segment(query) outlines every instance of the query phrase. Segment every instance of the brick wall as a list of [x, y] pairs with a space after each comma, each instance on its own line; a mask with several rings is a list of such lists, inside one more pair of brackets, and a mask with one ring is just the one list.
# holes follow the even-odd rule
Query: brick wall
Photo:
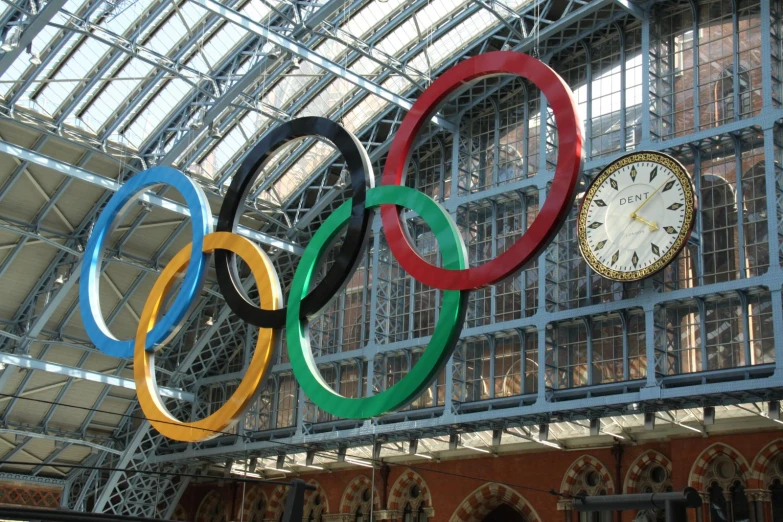
[[[778, 439], [783, 449], [783, 433], [779, 430], [766, 431], [705, 437], [696, 436], [670, 439], [638, 444], [623, 444], [620, 477], [616, 477], [616, 461], [611, 447], [565, 451], [545, 448], [541, 451], [502, 455], [497, 458], [483, 454], [479, 457], [439, 462], [419, 459], [411, 466], [391, 464], [386, 481], [380, 470], [375, 470], [377, 520], [394, 518], [407, 500], [406, 495], [414, 483], [419, 486], [418, 500], [431, 516], [430, 521], [482, 520], [484, 515], [499, 503], [506, 503], [525, 513], [530, 521], [565, 521], [567, 501], [547, 493], [551, 488], [560, 491], [570, 488], [568, 476], [574, 477], [587, 466], [594, 466], [600, 477], [598, 488], [605, 488], [607, 493], [634, 486], [644, 466], [654, 461], [670, 471], [671, 485], [676, 491], [700, 482], [706, 465], [719, 455], [729, 455], [743, 471], [742, 479], [747, 489], [765, 486], [756, 484], [752, 470], [754, 462], [760, 467], [782, 449], [773, 445], [765, 453], [765, 449]], [[353, 520], [352, 513], [347, 517], [336, 516], [358, 490], [356, 484], [369, 484], [373, 470], [361, 468], [300, 476], [305, 480], [318, 485], [320, 494], [326, 497], [321, 501], [324, 520]], [[199, 509], [210, 491], [216, 491], [224, 501], [227, 520], [238, 520], [242, 501], [242, 484], [226, 482], [222, 487], [193, 484], [181, 500], [182, 508], [195, 520], [213, 521], [198, 517]], [[282, 491], [266, 485], [254, 488], [265, 493], [263, 520], [278, 520], [281, 506], [277, 505], [270, 509], [274, 497], [281, 497]], [[255, 491], [253, 501], [247, 499], [251, 488], [248, 484], [245, 489], [247, 503], [243, 521], [261, 520], [262, 514], [253, 512], [259, 494]], [[625, 512], [622, 521], [630, 522], [636, 513]], [[311, 503], [305, 509], [305, 517], [313, 507]]]

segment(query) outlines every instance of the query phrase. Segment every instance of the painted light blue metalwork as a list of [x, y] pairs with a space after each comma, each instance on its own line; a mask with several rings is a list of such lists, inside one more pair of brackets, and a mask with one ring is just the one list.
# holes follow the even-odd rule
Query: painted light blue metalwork
[[119, 220], [139, 193], [154, 185], [165, 184], [175, 188], [183, 197], [191, 215], [192, 239], [193, 245], [191, 257], [180, 288], [169, 309], [148, 335], [146, 348], [149, 352], [158, 344], [166, 342], [175, 334], [179, 326], [190, 310], [201, 288], [207, 265], [207, 255], [202, 252], [203, 237], [212, 232], [212, 220], [206, 195], [197, 184], [177, 169], [169, 167], [153, 167], [136, 175], [123, 185], [109, 201], [97, 220], [85, 250], [81, 271], [79, 298], [84, 326], [90, 339], [98, 349], [109, 355], [127, 358], [133, 357], [134, 339], [119, 340], [109, 331], [101, 312], [99, 294], [99, 283], [105, 243]]

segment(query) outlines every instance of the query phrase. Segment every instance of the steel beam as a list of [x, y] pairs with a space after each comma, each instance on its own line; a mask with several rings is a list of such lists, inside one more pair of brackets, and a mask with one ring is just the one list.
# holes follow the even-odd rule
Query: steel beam
[[15, 48], [0, 55], [0, 76], [4, 75], [5, 73], [28, 45], [30, 45], [38, 34], [66, 3], [66, 0], [49, 0], [39, 12], [27, 23]]
[[[122, 185], [114, 180], [98, 175], [66, 163], [0, 140], [0, 151], [28, 162], [37, 164], [55, 171], [67, 176], [72, 177], [103, 188], [109, 191], [117, 191]], [[303, 252], [302, 247], [289, 241], [279, 239], [243, 226], [239, 226], [236, 232], [250, 239], [266, 245], [298, 255]], [[139, 200], [143, 201], [155, 206], [189, 217], [191, 212], [186, 206], [148, 192], [139, 196]], [[218, 218], [214, 217], [215, 223]]]
[[[193, 0], [198, 4], [253, 33], [263, 37], [294, 55], [312, 63], [328, 72], [336, 77], [340, 77], [362, 89], [406, 110], [410, 110], [413, 104], [410, 100], [401, 96], [370, 80], [353, 72], [329, 59], [286, 37], [276, 33], [259, 23], [252, 20], [248, 17], [213, 0]], [[434, 123], [443, 128], [453, 132], [457, 129], [453, 124], [439, 114], [431, 118]]]
[[[265, 57], [255, 64], [237, 81], [228, 88], [214, 103], [206, 112], [203, 119], [203, 128], [208, 128], [222, 112], [226, 109], [254, 83], [258, 81], [258, 74], [269, 67], [271, 60]], [[311, 30], [319, 25], [342, 7], [343, 0], [333, 0], [321, 7], [304, 21], [304, 30], [293, 33], [296, 38], [301, 38], [305, 30]], [[161, 160], [161, 165], [172, 164], [179, 156], [192, 142], [193, 135], [204, 132], [190, 129], [172, 146]], [[156, 142], [156, 138], [148, 140], [148, 144]]]
[[48, 434], [15, 429], [0, 428], [0, 435], [5, 434], [18, 435], [30, 438], [36, 438], [60, 442], [68, 444], [85, 446], [110, 453], [121, 455], [121, 451], [110, 447], [84, 440], [58, 436]]
[[[17, 367], [38, 370], [71, 378], [76, 378], [108, 385], [136, 390], [135, 380], [107, 374], [40, 360], [28, 356], [0, 353], [0, 363]], [[191, 402], [195, 400], [193, 394], [182, 390], [163, 387], [159, 387], [161, 395], [184, 401]]]

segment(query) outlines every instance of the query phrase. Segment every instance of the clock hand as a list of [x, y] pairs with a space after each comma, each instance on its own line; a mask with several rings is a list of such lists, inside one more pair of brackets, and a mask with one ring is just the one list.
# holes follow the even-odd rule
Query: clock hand
[[658, 227], [657, 222], [653, 221], [653, 222], [648, 221], [637, 214], [633, 213], [632, 212], [631, 217], [631, 218], [639, 221], [649, 226], [650, 227], [650, 231], [654, 231], [658, 230]]
[[670, 181], [670, 179], [666, 179], [657, 189], [634, 210], [631, 214], [631, 218], [635, 219], [638, 211], [657, 193], [664, 185]]

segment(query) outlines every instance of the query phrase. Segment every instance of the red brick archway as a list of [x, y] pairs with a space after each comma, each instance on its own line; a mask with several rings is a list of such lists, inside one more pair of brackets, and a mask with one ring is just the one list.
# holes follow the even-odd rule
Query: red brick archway
[[[364, 489], [372, 487], [372, 483], [371, 479], [363, 475], [359, 475], [350, 482], [344, 491], [340, 505], [340, 513], [353, 513], [356, 507], [360, 504], [361, 500], [360, 494]], [[380, 497], [376, 487], [373, 490], [373, 510], [381, 510]]]
[[750, 474], [750, 468], [745, 458], [735, 449], [723, 443], [716, 443], [704, 450], [695, 461], [690, 472], [688, 482], [688, 486], [694, 488], [698, 491], [704, 491], [705, 486], [704, 481], [709, 465], [717, 458], [724, 455], [732, 459], [738, 465], [746, 484]]
[[397, 479], [392, 487], [389, 497], [388, 510], [400, 510], [405, 506], [403, 501], [409, 494], [410, 489], [414, 484], [419, 486], [421, 497], [424, 507], [432, 507], [432, 501], [430, 491], [426, 482], [419, 474], [412, 470], [407, 470]]
[[267, 509], [267, 514], [265, 518], [267, 520], [271, 519], [276, 521], [280, 519], [284, 506], [284, 499], [286, 492], [283, 486], [278, 485], [273, 491], [269, 498], [269, 501]]
[[778, 439], [770, 443], [759, 452], [755, 458], [751, 467], [751, 474], [748, 483], [748, 489], [765, 489], [767, 485], [765, 483], [765, 476], [769, 465], [774, 456], [783, 451], [783, 439]]
[[226, 507], [222, 497], [217, 491], [212, 490], [203, 499], [198, 508], [195, 520], [197, 522], [211, 522], [212, 516], [216, 511], [223, 511], [225, 517], [229, 515], [226, 512]]
[[599, 473], [602, 481], [606, 488], [606, 493], [610, 495], [615, 493], [615, 486], [608, 468], [598, 459], [589, 455], [583, 455], [576, 460], [569, 468], [565, 475], [561, 484], [560, 492], [571, 495], [578, 493], [572, 490], [574, 485], [579, 475], [585, 468], [592, 467]]
[[515, 490], [509, 487], [496, 483], [487, 483], [466, 497], [450, 518], [450, 522], [480, 522], [493, 510], [502, 504], [506, 504], [522, 515], [526, 522], [542, 522], [536, 512], [526, 499]]
[[648, 450], [634, 460], [628, 471], [624, 484], [624, 493], [629, 494], [637, 493], [638, 481], [646, 467], [654, 463], [658, 463], [667, 470], [669, 478], [672, 476], [672, 462], [664, 455], [654, 450]]
[[[310, 479], [307, 484], [317, 487], [314, 491], [310, 490], [305, 491], [304, 502], [304, 515], [306, 518], [311, 510], [316, 509], [318, 513], [327, 514], [330, 512], [328, 498], [325, 491], [320, 483], [314, 479]], [[316, 496], [320, 496], [320, 505], [315, 507], [314, 502]]]
[[259, 501], [263, 501], [264, 511], [263, 515], [265, 518], [269, 503], [267, 497], [259, 485], [254, 485], [246, 491], [243, 501], [243, 505], [240, 509], [240, 520], [247, 522], [253, 520], [253, 516], [256, 512]]
[[187, 512], [186, 508], [182, 504], [178, 504], [175, 509], [171, 517], [171, 520], [176, 521], [186, 522], [190, 519]]

